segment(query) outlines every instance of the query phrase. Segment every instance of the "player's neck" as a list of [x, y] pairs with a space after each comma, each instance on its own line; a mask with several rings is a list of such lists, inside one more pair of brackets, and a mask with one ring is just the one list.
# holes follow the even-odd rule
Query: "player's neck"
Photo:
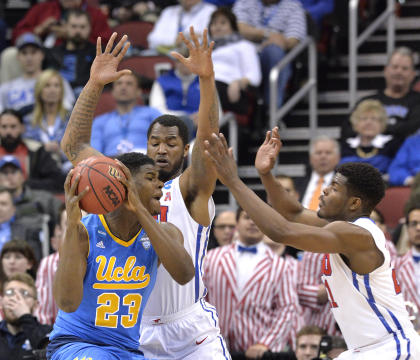
[[117, 209], [117, 210], [105, 215], [105, 219], [111, 233], [115, 236], [121, 240], [126, 241], [130, 240], [138, 233], [141, 228], [141, 225], [138, 221], [137, 216], [133, 213], [129, 211], [121, 209]]

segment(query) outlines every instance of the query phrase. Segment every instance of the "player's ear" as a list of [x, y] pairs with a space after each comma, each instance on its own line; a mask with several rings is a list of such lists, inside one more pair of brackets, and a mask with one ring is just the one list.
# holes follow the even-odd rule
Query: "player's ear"
[[358, 197], [350, 197], [349, 202], [350, 200], [350, 210], [354, 211], [362, 207], [362, 202], [360, 198]]
[[184, 148], [184, 158], [188, 156], [190, 145], [189, 143], [185, 145]]

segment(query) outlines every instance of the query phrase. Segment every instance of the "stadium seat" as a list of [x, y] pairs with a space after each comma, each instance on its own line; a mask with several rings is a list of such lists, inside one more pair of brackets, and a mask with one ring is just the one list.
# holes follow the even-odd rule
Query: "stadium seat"
[[130, 42], [132, 46], [137, 47], [144, 49], [148, 49], [147, 35], [152, 31], [154, 24], [150, 22], [140, 21], [129, 21], [131, 22], [126, 22], [115, 26], [112, 30], [118, 33], [118, 37], [121, 38], [125, 34], [127, 35]]
[[[101, 96], [98, 103], [96, 110], [94, 115], [95, 117], [104, 113], [109, 112], [115, 109], [116, 105], [116, 103], [112, 95], [111, 91], [104, 91]], [[144, 104], [144, 103], [142, 98], [140, 97], [138, 101], [139, 106]]]
[[129, 69], [133, 71], [139, 75], [145, 77], [149, 79], [154, 80], [159, 76], [162, 71], [169, 70], [173, 67], [174, 60], [166, 56], [162, 55], [158, 55], [154, 56], [136, 56], [125, 58], [122, 60], [119, 66], [119, 70], [124, 69]]
[[398, 225], [399, 221], [404, 215], [404, 207], [410, 195], [411, 189], [410, 187], [391, 187], [386, 190], [385, 196], [382, 200], [377, 207], [379, 211], [383, 214], [385, 222], [388, 228], [392, 231]]

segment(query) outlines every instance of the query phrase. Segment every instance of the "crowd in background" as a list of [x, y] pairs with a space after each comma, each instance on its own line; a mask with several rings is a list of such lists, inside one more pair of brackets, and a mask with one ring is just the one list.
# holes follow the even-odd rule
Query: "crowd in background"
[[[324, 41], [335, 15], [348, 5], [332, 0], [140, 0], [113, 1], [51, 0], [40, 2], [32, 1], [33, 5], [19, 21], [11, 26], [11, 38], [7, 37], [7, 25], [4, 16], [0, 21], [0, 215], [0, 288], [2, 296], [0, 311], [0, 359], [9, 359], [12, 352], [17, 359], [45, 345], [45, 336], [50, 330], [58, 310], [52, 295], [52, 279], [57, 268], [58, 250], [66, 229], [66, 216], [63, 204], [63, 183], [71, 165], [59, 146], [74, 103], [87, 81], [96, 50], [96, 40], [99, 35], [105, 44], [115, 27], [128, 22], [151, 22], [153, 26], [147, 37], [147, 48], [131, 47], [130, 56], [166, 56], [171, 67], [151, 79], [134, 73], [122, 77], [107, 90], [105, 102], [111, 107], [94, 118], [91, 145], [108, 157], [131, 151], [145, 151], [149, 124], [162, 113], [177, 115], [187, 123], [193, 141], [200, 97], [198, 78], [170, 55], [172, 50], [188, 57], [188, 50], [180, 42], [179, 31], [188, 34], [191, 25], [199, 35], [208, 27], [208, 37], [214, 42], [213, 59], [221, 115], [229, 112], [235, 114], [239, 124], [259, 135], [267, 124], [270, 70], [294, 47], [309, 34], [319, 40], [318, 48], [325, 55], [330, 44]], [[330, 348], [324, 351], [332, 358], [346, 348], [329, 308], [327, 291], [321, 281], [321, 254], [304, 253], [275, 243], [265, 237], [241, 208], [220, 212], [214, 220], [204, 267], [204, 277], [208, 291], [208, 300], [218, 308], [221, 330], [234, 359], [245, 358], [246, 351], [252, 344], [259, 344], [267, 350], [267, 359], [312, 359], [318, 355], [321, 338], [329, 334]], [[385, 88], [368, 97], [360, 99], [341, 127], [341, 139], [322, 136], [312, 140], [310, 145], [307, 176], [297, 179], [278, 174], [277, 179], [290, 195], [300, 200], [305, 207], [317, 211], [320, 193], [331, 183], [336, 165], [351, 161], [367, 162], [379, 169], [388, 185], [412, 187], [411, 194], [397, 229], [388, 227], [379, 209], [370, 216], [383, 229], [404, 297], [417, 329], [420, 330], [420, 176], [420, 93], [412, 89], [416, 78], [415, 57], [411, 49], [399, 46], [384, 65]], [[293, 63], [282, 70], [279, 78], [277, 105], [281, 105], [292, 90]], [[365, 10], [367, 19], [381, 8], [379, 1], [371, 0]]]

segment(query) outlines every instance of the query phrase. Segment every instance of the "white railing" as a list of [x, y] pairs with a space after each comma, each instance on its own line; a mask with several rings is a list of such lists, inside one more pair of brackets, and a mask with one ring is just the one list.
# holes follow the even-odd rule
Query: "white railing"
[[[317, 127], [317, 54], [316, 45], [312, 37], [307, 37], [286, 54], [286, 56], [274, 67], [270, 70], [270, 112], [269, 110], [270, 116], [269, 123], [270, 129], [282, 122], [282, 118], [302, 99], [309, 93], [309, 130], [313, 133]], [[278, 78], [280, 73], [283, 68], [294, 60], [304, 49], [308, 49], [308, 62], [309, 70], [308, 79], [306, 82], [287, 102], [282, 105], [280, 109], [277, 108], [278, 88]]]
[[349, 5], [349, 84], [349, 109], [353, 108], [356, 102], [357, 82], [357, 59], [358, 49], [380, 26], [386, 22], [387, 38], [387, 53], [390, 57], [395, 45], [395, 0], [387, 0], [387, 7], [382, 14], [380, 14], [358, 37], [358, 10], [359, 0], [350, 0]]

